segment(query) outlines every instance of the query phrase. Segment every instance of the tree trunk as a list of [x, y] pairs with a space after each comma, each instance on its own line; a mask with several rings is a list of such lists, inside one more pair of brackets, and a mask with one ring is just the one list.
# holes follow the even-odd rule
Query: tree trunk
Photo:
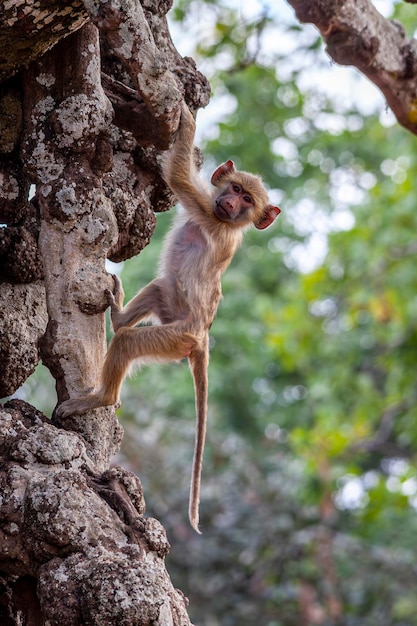
[[[58, 2], [43, 0], [35, 4], [23, 1], [3, 2], [0, 12], [0, 151], [0, 274], [1, 286], [0, 341], [2, 397], [12, 394], [29, 377], [40, 357], [55, 379], [59, 402], [96, 384], [106, 348], [105, 333], [106, 289], [112, 289], [112, 279], [105, 271], [106, 257], [118, 262], [137, 254], [149, 242], [155, 223], [154, 210], [168, 210], [174, 201], [160, 174], [157, 155], [168, 146], [177, 127], [182, 97], [193, 110], [208, 103], [209, 86], [190, 59], [182, 59], [172, 45], [165, 18], [168, 3], [152, 0], [124, 2]], [[122, 439], [122, 430], [112, 409], [106, 408], [62, 422], [50, 420], [24, 401], [12, 400], [0, 406], [1, 501], [0, 506], [0, 624], [14, 624], [181, 625], [189, 624], [184, 595], [173, 588], [163, 561], [170, 547], [163, 528], [156, 520], [147, 518], [140, 482], [132, 473], [109, 464]], [[34, 197], [28, 201], [29, 185], [37, 185]]]

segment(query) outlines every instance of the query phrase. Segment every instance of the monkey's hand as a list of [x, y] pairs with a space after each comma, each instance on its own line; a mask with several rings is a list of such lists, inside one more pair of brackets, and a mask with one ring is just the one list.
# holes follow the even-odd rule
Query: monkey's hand
[[184, 100], [181, 103], [181, 116], [178, 136], [176, 141], [180, 140], [181, 145], [186, 145], [191, 147], [193, 143], [195, 132], [196, 125], [195, 120], [190, 110]]
[[113, 280], [114, 284], [113, 291], [108, 290], [104, 291], [107, 298], [108, 304], [111, 309], [111, 319], [113, 328], [115, 333], [121, 325], [119, 317], [123, 307], [124, 293], [121, 281], [116, 275], [113, 275]]

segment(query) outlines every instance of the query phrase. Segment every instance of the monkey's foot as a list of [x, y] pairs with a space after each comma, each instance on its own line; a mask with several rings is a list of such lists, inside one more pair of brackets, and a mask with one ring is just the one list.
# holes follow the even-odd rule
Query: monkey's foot
[[105, 406], [115, 406], [115, 408], [120, 408], [120, 401], [111, 402], [104, 400], [100, 394], [90, 394], [83, 396], [67, 400], [60, 404], [55, 410], [55, 415], [60, 418], [64, 419], [74, 415], [81, 415], [93, 409]]

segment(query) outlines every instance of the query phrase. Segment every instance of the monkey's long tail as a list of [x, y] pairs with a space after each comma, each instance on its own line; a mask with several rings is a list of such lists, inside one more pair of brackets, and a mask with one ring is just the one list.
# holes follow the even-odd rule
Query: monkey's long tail
[[201, 479], [203, 456], [205, 444], [207, 420], [208, 388], [208, 341], [206, 341], [206, 345], [193, 351], [189, 358], [190, 368], [192, 372], [194, 381], [196, 404], [196, 425], [195, 444], [190, 490], [189, 507], [189, 517], [191, 525], [196, 532], [200, 534], [199, 525], [199, 508]]

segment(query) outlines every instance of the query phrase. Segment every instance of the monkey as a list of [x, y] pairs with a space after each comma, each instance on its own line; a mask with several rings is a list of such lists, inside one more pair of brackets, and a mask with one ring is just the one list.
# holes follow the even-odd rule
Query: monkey
[[[260, 176], [236, 170], [233, 161], [229, 160], [216, 168], [211, 177], [213, 192], [200, 176], [194, 163], [195, 119], [183, 100], [178, 131], [173, 146], [162, 156], [162, 173], [167, 184], [184, 209], [176, 215], [164, 243], [156, 278], [146, 286], [123, 308], [123, 290], [119, 279], [114, 276], [114, 289], [107, 292], [114, 335], [109, 345], [102, 370], [99, 389], [93, 393], [64, 401], [55, 411], [61, 418], [109, 405], [120, 406], [120, 394], [122, 383], [132, 363], [176, 361], [187, 357], [194, 382], [196, 409], [196, 430], [189, 502], [189, 518], [192, 528], [199, 534], [199, 508], [202, 465], [206, 434], [208, 393], [209, 332], [221, 297], [221, 276], [228, 266], [248, 227], [252, 225], [261, 230], [271, 225], [280, 212], [280, 208], [269, 203], [267, 192]], [[135, 326], [146, 318], [153, 318], [155, 325]]]

